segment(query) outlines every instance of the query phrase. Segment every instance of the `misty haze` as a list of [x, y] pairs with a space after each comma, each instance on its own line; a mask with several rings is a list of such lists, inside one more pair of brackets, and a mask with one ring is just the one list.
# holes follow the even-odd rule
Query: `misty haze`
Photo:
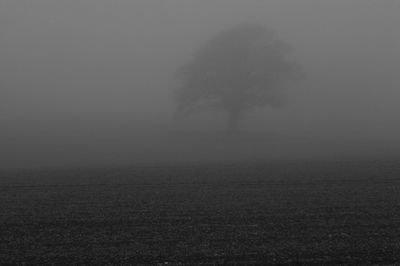
[[[285, 159], [349, 156], [393, 156], [399, 153], [399, 127], [397, 121], [399, 88], [399, 4], [395, 1], [295, 1], [121, 1], [85, 1], [59, 2], [39, 0], [35, 1], [2, 1], [0, 10], [1, 58], [1, 163], [3, 167], [22, 167], [26, 166], [103, 164], [163, 161], [195, 161], [210, 158], [217, 161], [274, 158]], [[222, 112], [206, 111], [195, 114], [177, 126], [173, 121], [175, 103], [173, 94], [181, 81], [175, 77], [177, 70], [192, 60], [194, 55], [211, 37], [243, 23], [255, 23], [273, 29], [290, 48], [290, 58], [301, 65], [306, 78], [300, 81], [283, 85], [284, 105], [278, 108], [267, 106], [246, 113], [240, 126], [241, 131], [260, 140], [255, 144], [247, 143], [239, 138], [237, 142], [199, 143], [201, 132], [207, 135], [207, 142], [226, 129], [226, 119]]]
[[[393, 229], [399, 220], [400, 129], [399, 119], [400, 109], [400, 2], [396, 0], [200, 0], [76, 0], [66, 1], [44, 0], [0, 0], [0, 188], [1, 229], [7, 232], [0, 242], [0, 263], [21, 264], [33, 257], [33, 264], [49, 263], [72, 264], [154, 265], [166, 262], [179, 265], [234, 263], [299, 264], [387, 264], [400, 262], [399, 233]], [[34, 224], [43, 223], [61, 233], [61, 240], [36, 239]], [[80, 241], [92, 249], [86, 261], [84, 251], [67, 249], [64, 241]], [[102, 211], [117, 220], [107, 221], [122, 230], [105, 229]], [[21, 245], [14, 243], [19, 226], [28, 240]], [[81, 232], [80, 239], [63, 239], [72, 227]], [[103, 234], [98, 243], [90, 229], [95, 223]], [[50, 242], [63, 247], [65, 251], [55, 251], [45, 245]], [[41, 231], [47, 238], [52, 239], [51, 231]], [[370, 246], [362, 246], [366, 239], [373, 239]], [[29, 248], [30, 243], [38, 243], [38, 248]], [[180, 234], [187, 240], [176, 240]], [[129, 240], [139, 238], [133, 245]]]

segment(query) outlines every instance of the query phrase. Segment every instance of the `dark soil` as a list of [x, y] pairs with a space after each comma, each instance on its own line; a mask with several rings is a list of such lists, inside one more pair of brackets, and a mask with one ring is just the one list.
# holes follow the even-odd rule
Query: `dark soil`
[[24, 264], [28, 265], [47, 264], [142, 265], [381, 265], [400, 263], [400, 162], [392, 161], [370, 162], [288, 163], [273, 164], [191, 165], [97, 169], [15, 171], [3, 171], [0, 186], [0, 264]]

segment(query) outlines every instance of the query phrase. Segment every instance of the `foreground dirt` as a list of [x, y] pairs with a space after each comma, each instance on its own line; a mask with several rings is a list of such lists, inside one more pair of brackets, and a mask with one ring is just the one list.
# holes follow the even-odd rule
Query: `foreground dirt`
[[0, 187], [0, 264], [51, 264], [178, 265], [253, 265], [277, 264], [284, 265], [302, 264], [307, 265], [377, 265], [392, 264], [400, 261], [400, 164], [396, 162], [356, 162], [350, 163], [332, 163], [257, 165], [215, 165], [144, 167], [125, 169], [98, 169], [4, 172]]

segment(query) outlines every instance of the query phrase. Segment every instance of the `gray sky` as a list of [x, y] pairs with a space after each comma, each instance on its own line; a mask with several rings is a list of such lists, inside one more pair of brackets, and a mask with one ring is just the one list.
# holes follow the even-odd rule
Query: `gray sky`
[[[0, 167], [26, 166], [103, 164], [147, 162], [177, 160], [292, 159], [370, 155], [383, 156], [397, 155], [400, 150], [400, 127], [398, 122], [400, 91], [400, 2], [396, 0], [201, 0], [77, 0], [65, 1], [43, 0], [1, 0], [0, 8]], [[256, 110], [248, 116], [241, 126], [247, 135], [234, 139], [226, 139], [221, 135], [225, 122], [223, 116], [207, 113], [196, 116], [185, 122], [184, 130], [176, 130], [171, 122], [172, 104], [171, 92], [177, 84], [173, 77], [176, 68], [185, 63], [196, 49], [212, 35], [242, 22], [258, 22], [273, 28], [294, 47], [293, 56], [302, 63], [307, 73], [307, 80], [287, 88], [288, 102], [284, 108]]]

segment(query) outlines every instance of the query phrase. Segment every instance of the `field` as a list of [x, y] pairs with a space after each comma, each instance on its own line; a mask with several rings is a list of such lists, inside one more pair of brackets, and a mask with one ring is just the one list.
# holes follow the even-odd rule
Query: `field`
[[12, 170], [0, 172], [0, 264], [31, 264], [162, 265], [262, 265], [270, 264], [289, 265], [386, 265], [400, 262], [400, 161], [355, 161], [351, 162], [326, 162], [214, 164], [145, 166], [95, 169]]

